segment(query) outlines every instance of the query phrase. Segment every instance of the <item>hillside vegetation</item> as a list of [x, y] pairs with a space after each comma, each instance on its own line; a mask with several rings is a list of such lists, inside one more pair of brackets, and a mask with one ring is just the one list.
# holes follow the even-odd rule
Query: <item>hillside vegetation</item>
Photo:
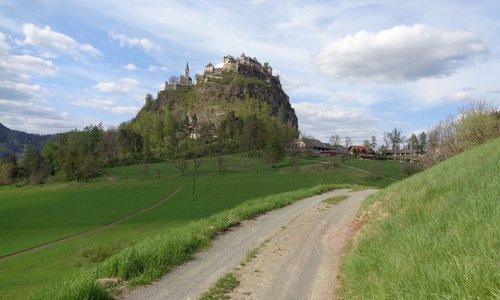
[[55, 137], [55, 135], [47, 135], [31, 134], [23, 132], [10, 129], [0, 123], [0, 158], [6, 157], [10, 155], [19, 155], [25, 152], [28, 147], [32, 147], [37, 149], [41, 149], [47, 142], [51, 138]]
[[500, 137], [445, 161], [426, 171], [392, 185], [369, 198], [359, 219], [361, 223], [368, 221], [344, 261], [341, 292], [344, 299], [483, 299], [500, 297], [500, 251], [500, 156]]

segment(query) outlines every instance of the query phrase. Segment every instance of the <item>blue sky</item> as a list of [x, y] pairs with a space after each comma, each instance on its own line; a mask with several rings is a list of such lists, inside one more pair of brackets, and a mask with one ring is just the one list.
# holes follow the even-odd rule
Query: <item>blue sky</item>
[[170, 76], [180, 74], [188, 60], [192, 73], [200, 72], [208, 62], [220, 63], [224, 55], [238, 56], [242, 52], [263, 62], [269, 62], [280, 79], [298, 116], [300, 132], [328, 141], [331, 135], [349, 136], [357, 143], [374, 135], [381, 141], [383, 133], [397, 127], [402, 129], [404, 135], [425, 130], [470, 101], [483, 100], [500, 105], [500, 1], [495, 1], [332, 1], [268, 1], [264, 0], [232, 1], [94, 1], [32, 1], [0, 0], [0, 122], [11, 128], [36, 133], [55, 133], [102, 122], [104, 126], [115, 126], [132, 118], [143, 104], [146, 93], [156, 95]]

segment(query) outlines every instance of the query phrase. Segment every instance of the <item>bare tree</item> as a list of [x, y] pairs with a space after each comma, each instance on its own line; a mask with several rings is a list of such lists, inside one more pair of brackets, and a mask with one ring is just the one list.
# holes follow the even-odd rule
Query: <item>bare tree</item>
[[174, 166], [180, 170], [181, 174], [181, 176], [184, 176], [184, 173], [187, 167], [187, 163], [186, 163], [185, 159], [180, 159]]
[[377, 141], [375, 136], [372, 136], [371, 138], [370, 147], [375, 150], [375, 149], [377, 145]]
[[332, 146], [332, 147], [337, 145], [341, 145], [342, 141], [342, 138], [337, 134], [330, 136], [330, 143]]
[[347, 149], [352, 143], [352, 139], [350, 137], [346, 136], [345, 138], [344, 136], [344, 144]]
[[202, 163], [202, 159], [201, 158], [197, 158], [193, 160], [194, 164], [193, 181], [193, 187], [192, 191], [193, 199], [195, 198], [195, 192], [196, 180], [196, 176], [197, 170], [201, 167]]
[[174, 76], [170, 76], [168, 79], [168, 82], [171, 83], [179, 83], [180, 80], [178, 76], [172, 75]]

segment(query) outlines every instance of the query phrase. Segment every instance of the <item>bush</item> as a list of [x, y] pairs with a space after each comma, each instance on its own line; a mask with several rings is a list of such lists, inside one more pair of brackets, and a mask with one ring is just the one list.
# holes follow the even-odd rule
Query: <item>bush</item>
[[420, 172], [423, 170], [422, 166], [416, 163], [406, 163], [403, 170], [405, 174], [409, 175], [410, 176]]

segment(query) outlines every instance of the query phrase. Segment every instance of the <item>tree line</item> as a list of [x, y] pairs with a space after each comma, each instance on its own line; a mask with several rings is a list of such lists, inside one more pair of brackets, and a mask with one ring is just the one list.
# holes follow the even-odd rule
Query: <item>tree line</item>
[[229, 110], [217, 120], [204, 118], [200, 118], [195, 114], [183, 114], [174, 112], [166, 105], [157, 111], [152, 109], [156, 100], [148, 93], [144, 106], [135, 118], [130, 121], [122, 123], [118, 128], [109, 128], [105, 130], [101, 124], [88, 126], [83, 129], [60, 134], [56, 138], [49, 140], [42, 150], [30, 146], [21, 158], [14, 156], [7, 157], [0, 165], [0, 184], [10, 184], [21, 181], [33, 184], [43, 183], [49, 178], [54, 176], [62, 180], [85, 180], [97, 174], [99, 169], [109, 167], [139, 163], [146, 163], [170, 160], [184, 173], [185, 160], [217, 155], [220, 171], [224, 170], [224, 158], [227, 153], [241, 152], [248, 156], [257, 155], [274, 167], [275, 163], [282, 159], [290, 145], [296, 140], [298, 134], [296, 129], [288, 122], [284, 106], [274, 116], [269, 105], [250, 98], [239, 101], [234, 110]]
[[[409, 138], [403, 135], [402, 129], [394, 128], [392, 131], [383, 133], [383, 144], [379, 145], [378, 151], [408, 149], [417, 150], [424, 155], [420, 155], [420, 161], [425, 169], [475, 146], [479, 145], [491, 139], [500, 137], [500, 110], [493, 105], [484, 101], [476, 101], [458, 109], [458, 115], [450, 115], [433, 126], [426, 132], [422, 132], [419, 134], [412, 133]], [[342, 145], [347, 147], [353, 143], [350, 137], [342, 137], [338, 135], [333, 135], [330, 139], [331, 146]], [[363, 145], [371, 148], [375, 150], [377, 146], [377, 141], [375, 136], [371, 136], [371, 140], [364, 140]]]

